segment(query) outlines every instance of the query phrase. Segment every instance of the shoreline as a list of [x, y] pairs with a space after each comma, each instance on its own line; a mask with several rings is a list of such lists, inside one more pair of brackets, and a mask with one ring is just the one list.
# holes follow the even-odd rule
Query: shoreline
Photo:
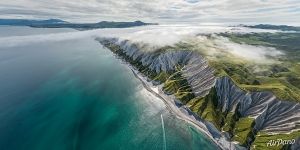
[[[210, 124], [210, 128], [204, 121], [206, 120], [201, 121], [200, 118], [195, 118], [198, 116], [195, 116], [191, 110], [184, 105], [180, 106], [176, 105], [175, 97], [172, 95], [166, 95], [162, 90], [161, 85], [155, 86], [151, 82], [147, 81], [145, 76], [138, 72], [132, 65], [117, 57], [120, 60], [131, 70], [134, 75], [142, 84], [145, 89], [149, 92], [163, 101], [165, 105], [167, 110], [177, 118], [188, 123], [199, 130], [202, 133], [213, 143], [220, 149], [223, 150], [235, 150], [236, 148], [234, 143], [226, 140], [226, 138], [216, 129], [214, 129]], [[219, 138], [215, 138], [212, 134], [217, 134], [214, 136], [219, 136]], [[214, 131], [215, 133], [210, 132], [210, 131]]]

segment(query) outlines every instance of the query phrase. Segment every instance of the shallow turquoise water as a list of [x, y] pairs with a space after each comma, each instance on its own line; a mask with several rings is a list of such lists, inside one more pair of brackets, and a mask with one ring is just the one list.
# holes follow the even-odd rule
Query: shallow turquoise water
[[[129, 69], [118, 60], [106, 49], [92, 39], [75, 39], [58, 42], [44, 42], [37, 44], [30, 44], [18, 47], [0, 48], [0, 150], [95, 150], [122, 149], [126, 150], [163, 149], [164, 142], [169, 150], [202, 149], [216, 149], [207, 138], [184, 122], [178, 120], [167, 112], [163, 103], [145, 90]], [[166, 141], [164, 141], [161, 118], [163, 113]], [[63, 32], [47, 30], [40, 33]], [[6, 29], [0, 27], [0, 33], [4, 33]], [[26, 31], [21, 34], [28, 35], [32, 31]], [[18, 35], [18, 33], [12, 33], [6, 35]], [[33, 31], [34, 35], [40, 31]]]

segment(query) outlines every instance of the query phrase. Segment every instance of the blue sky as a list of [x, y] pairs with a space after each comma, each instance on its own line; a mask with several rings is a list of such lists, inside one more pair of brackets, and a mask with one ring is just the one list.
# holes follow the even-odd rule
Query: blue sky
[[39, 19], [58, 18], [75, 22], [92, 22], [105, 20], [112, 21], [127, 21], [140, 20], [149, 22], [168, 23], [202, 23], [206, 22], [217, 23], [228, 23], [232, 22], [241, 23], [246, 23], [250, 22], [257, 23], [297, 24], [300, 24], [300, 0], [0, 0], [0, 18], [30, 18]]

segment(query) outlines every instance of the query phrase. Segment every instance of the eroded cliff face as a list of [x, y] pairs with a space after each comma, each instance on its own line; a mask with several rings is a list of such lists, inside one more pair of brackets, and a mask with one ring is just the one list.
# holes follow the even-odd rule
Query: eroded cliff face
[[[214, 68], [211, 68], [206, 60], [196, 52], [188, 50], [171, 47], [161, 48], [149, 51], [149, 45], [136, 44], [126, 40], [122, 41], [114, 38], [98, 38], [97, 40], [103, 45], [130, 63], [151, 80], [154, 84], [164, 84], [166, 94], [172, 94], [184, 104], [191, 102], [194, 107], [198, 107], [197, 109], [193, 108], [194, 112], [203, 118], [203, 112], [207, 111], [211, 104], [216, 114], [219, 115], [218, 122], [214, 122], [213, 119], [208, 120], [218, 125], [220, 130], [229, 134], [229, 139], [237, 141], [242, 145], [246, 147], [250, 147], [256, 144], [255, 138], [259, 134], [285, 134], [300, 129], [300, 107], [299, 103], [278, 100], [271, 92], [246, 92], [241, 89], [228, 77], [214, 77]], [[217, 95], [217, 100], [213, 102], [212, 96]], [[207, 113], [204, 118], [206, 120]]]
[[219, 107], [222, 108], [222, 112], [235, 112], [237, 111], [240, 115], [240, 117], [250, 117], [255, 118], [255, 124], [254, 128], [258, 131], [265, 131], [271, 133], [287, 133], [293, 130], [300, 129], [299, 122], [300, 124], [300, 107], [299, 103], [278, 100], [272, 93], [268, 92], [246, 92], [242, 90], [237, 86], [234, 83], [230, 78], [226, 77], [218, 78], [216, 84], [217, 90], [219, 103]]
[[[273, 139], [275, 140], [285, 138], [290, 140], [295, 139], [300, 136], [299, 132], [300, 126], [299, 127], [300, 119], [300, 107], [299, 103], [292, 102], [279, 100], [270, 92], [247, 92], [240, 89], [230, 78], [226, 77], [222, 77], [217, 79], [216, 85], [218, 97], [218, 106], [224, 114], [232, 113], [239, 116], [232, 120], [232, 128], [238, 128], [241, 126], [245, 126], [239, 121], [245, 118], [250, 118], [248, 124], [252, 124], [245, 129], [245, 131], [231, 131], [232, 137], [237, 136], [243, 136], [243, 134], [247, 134], [247, 139], [245, 139], [243, 145], [249, 147], [255, 145], [264, 144], [270, 141], [267, 141]], [[232, 138], [238, 140], [240, 143], [242, 140], [238, 138]], [[295, 134], [292, 136], [287, 136], [291, 133]], [[289, 148], [294, 149], [293, 146]], [[258, 149], [263, 147], [259, 147]]]

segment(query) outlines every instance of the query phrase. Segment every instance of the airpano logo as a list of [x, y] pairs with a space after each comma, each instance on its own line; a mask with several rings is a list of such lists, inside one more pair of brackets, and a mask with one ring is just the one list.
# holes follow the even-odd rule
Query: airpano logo
[[288, 140], [278, 139], [276, 140], [271, 140], [267, 143], [267, 147], [272, 146], [289, 145], [291, 145], [295, 143], [295, 139]]

